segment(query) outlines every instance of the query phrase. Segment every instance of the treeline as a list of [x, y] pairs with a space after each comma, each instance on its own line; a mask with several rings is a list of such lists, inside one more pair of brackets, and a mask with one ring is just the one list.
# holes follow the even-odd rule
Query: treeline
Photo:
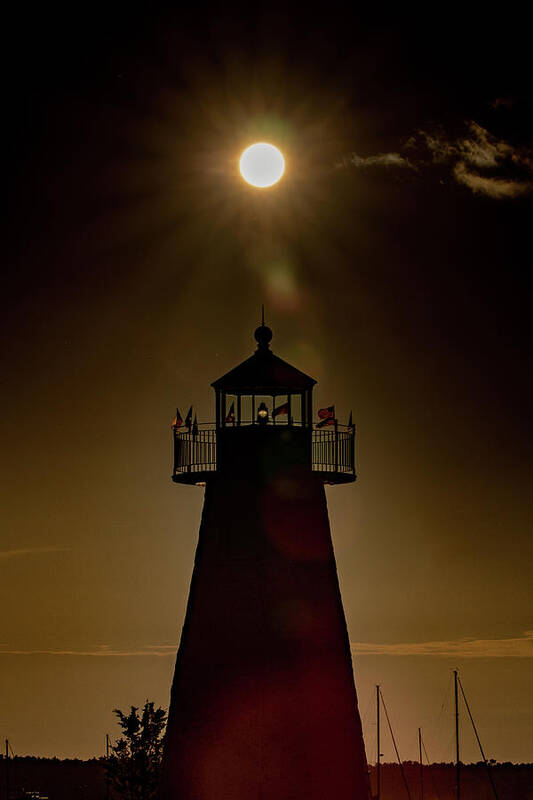
[[6, 778], [9, 791], [9, 800], [18, 800], [34, 793], [55, 800], [106, 800], [106, 771], [105, 758], [88, 760], [26, 757], [9, 758], [6, 771], [5, 757], [0, 763], [2, 790], [2, 800], [6, 797]]
[[[16, 757], [8, 761], [7, 772], [9, 791], [9, 800], [19, 800], [33, 796], [45, 796], [52, 800], [106, 800], [107, 794], [105, 758], [84, 761], [75, 759], [52, 759], [32, 757]], [[514, 764], [508, 762], [491, 764], [493, 780], [500, 800], [533, 800], [533, 764]], [[424, 800], [455, 800], [455, 766], [447, 762], [423, 767]], [[461, 795], [464, 800], [495, 800], [484, 763], [462, 765], [461, 771]], [[382, 765], [381, 778], [381, 800], [408, 800], [399, 765], [386, 763]], [[420, 800], [420, 784], [419, 765], [414, 762], [404, 762], [403, 767], [412, 800]], [[1, 797], [6, 798], [6, 758], [0, 758], [0, 773]], [[376, 777], [375, 766], [370, 766], [372, 792], [376, 792]], [[111, 791], [111, 800], [117, 800]]]
[[[499, 763], [495, 762], [490, 764], [490, 772], [499, 800], [533, 800], [533, 764], [514, 764], [510, 762]], [[456, 800], [456, 764], [446, 763], [437, 763], [423, 766], [422, 776], [423, 794], [424, 800]], [[494, 800], [494, 795], [485, 763], [480, 762], [473, 764], [461, 764], [460, 774], [461, 796], [465, 800]], [[381, 800], [409, 800], [399, 765], [392, 763], [386, 763], [381, 766]], [[421, 790], [420, 767], [417, 762], [406, 761], [402, 766], [412, 800], [421, 800]], [[370, 771], [372, 793], [376, 794], [376, 768], [372, 764]]]

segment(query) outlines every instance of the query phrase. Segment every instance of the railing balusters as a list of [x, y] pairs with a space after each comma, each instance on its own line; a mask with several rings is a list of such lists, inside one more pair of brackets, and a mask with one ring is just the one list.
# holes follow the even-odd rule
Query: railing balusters
[[[312, 429], [311, 434], [311, 450], [312, 470], [316, 471], [349, 476], [355, 476], [355, 433], [354, 429], [334, 430]], [[192, 473], [212, 472], [216, 471], [216, 430], [212, 429], [200, 430], [194, 435], [191, 430], [181, 431], [174, 431], [174, 467], [173, 474], [177, 476]]]

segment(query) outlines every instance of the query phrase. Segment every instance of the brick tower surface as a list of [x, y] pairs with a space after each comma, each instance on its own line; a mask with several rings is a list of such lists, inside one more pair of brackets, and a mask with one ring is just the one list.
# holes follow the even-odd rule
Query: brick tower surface
[[216, 395], [216, 425], [174, 429], [174, 482], [205, 485], [205, 499], [189, 599], [176, 662], [162, 770], [162, 800], [369, 800], [369, 783], [348, 638], [331, 539], [324, 485], [354, 481], [354, 429], [341, 427], [333, 418], [320, 429], [312, 429], [312, 392], [315, 381], [274, 355], [270, 349], [271, 330], [263, 325], [254, 333], [259, 346], [252, 356], [213, 384]]

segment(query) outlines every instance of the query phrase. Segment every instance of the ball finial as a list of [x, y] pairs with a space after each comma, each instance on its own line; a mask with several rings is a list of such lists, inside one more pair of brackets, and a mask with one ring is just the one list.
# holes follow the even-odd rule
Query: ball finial
[[258, 344], [258, 349], [268, 349], [269, 344], [272, 339], [273, 334], [271, 329], [263, 324], [255, 330], [254, 336]]

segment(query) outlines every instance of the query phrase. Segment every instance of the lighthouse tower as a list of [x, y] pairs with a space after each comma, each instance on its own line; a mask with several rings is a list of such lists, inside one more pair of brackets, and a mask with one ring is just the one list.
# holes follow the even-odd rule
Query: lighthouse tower
[[276, 356], [270, 348], [272, 331], [263, 324], [255, 332], [257, 348], [253, 355], [215, 382], [216, 425], [174, 429], [174, 482], [205, 486], [205, 499], [187, 610], [177, 657], [170, 706], [161, 782], [162, 800], [369, 800], [368, 774], [348, 638], [331, 539], [324, 485], [354, 482], [354, 430], [334, 423], [317, 429], [312, 426], [312, 392], [316, 381]]

